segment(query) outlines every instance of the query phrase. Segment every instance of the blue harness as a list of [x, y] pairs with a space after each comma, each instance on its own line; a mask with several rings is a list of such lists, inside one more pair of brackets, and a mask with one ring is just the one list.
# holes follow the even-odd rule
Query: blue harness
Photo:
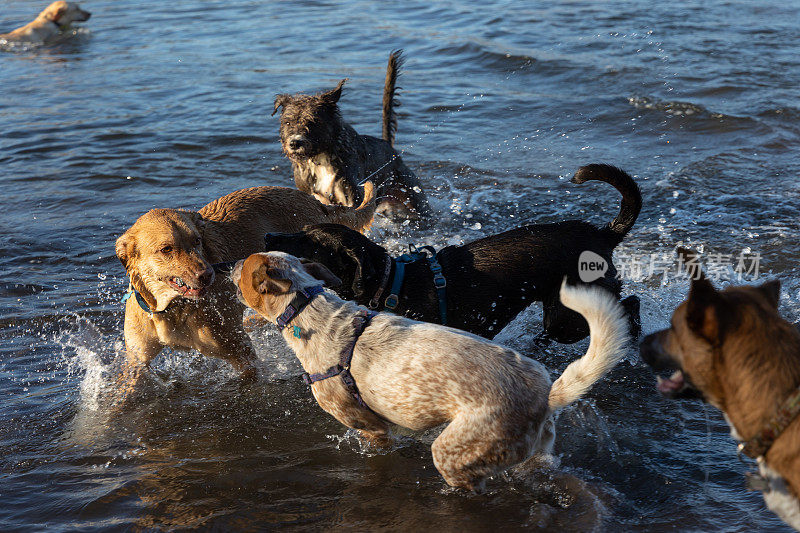
[[[129, 289], [122, 298], [121, 301], [124, 305], [131, 296], [135, 296], [137, 302], [141, 309], [150, 315], [159, 314], [166, 312], [167, 308], [161, 311], [152, 311], [146, 301], [140, 293], [134, 289], [132, 285], [129, 285]], [[225, 262], [213, 264], [212, 267], [215, 272], [230, 272], [238, 261], [231, 261], [229, 262]]]
[[441, 324], [446, 326], [447, 320], [446, 280], [442, 273], [442, 268], [436, 259], [436, 254], [435, 249], [431, 246], [425, 246], [418, 248], [412, 244], [410, 245], [408, 254], [404, 254], [394, 260], [395, 266], [395, 273], [389, 295], [385, 300], [384, 304], [386, 310], [393, 311], [399, 306], [399, 294], [403, 285], [406, 265], [424, 259], [426, 259], [433, 274], [433, 280], [438, 299]]

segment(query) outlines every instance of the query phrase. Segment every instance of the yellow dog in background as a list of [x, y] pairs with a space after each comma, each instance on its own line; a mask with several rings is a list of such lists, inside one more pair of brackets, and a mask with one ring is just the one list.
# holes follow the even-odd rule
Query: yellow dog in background
[[78, 4], [59, 0], [51, 4], [38, 15], [35, 20], [9, 33], [0, 34], [0, 38], [10, 42], [22, 42], [41, 43], [54, 39], [73, 22], [82, 22], [88, 20], [92, 14], [81, 9]]

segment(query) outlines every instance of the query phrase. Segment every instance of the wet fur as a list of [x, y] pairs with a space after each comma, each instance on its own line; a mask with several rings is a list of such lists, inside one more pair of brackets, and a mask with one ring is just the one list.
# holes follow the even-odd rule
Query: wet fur
[[335, 89], [315, 95], [278, 95], [275, 100], [275, 113], [280, 108], [280, 137], [283, 151], [292, 162], [296, 186], [301, 190], [313, 195], [321, 202], [350, 206], [356, 205], [362, 200], [358, 184], [368, 177], [376, 184], [378, 197], [377, 212], [395, 218], [416, 218], [427, 211], [427, 202], [417, 177], [403, 162], [399, 154], [392, 146], [397, 125], [395, 109], [399, 104], [396, 100], [396, 81], [403, 62], [401, 50], [390, 54], [383, 99], [383, 139], [358, 134], [342, 117], [337, 104], [346, 80], [342, 80]]
[[[485, 479], [538, 453], [550, 453], [554, 437], [553, 412], [576, 400], [623, 356], [627, 335], [623, 310], [612, 296], [597, 288], [571, 287], [562, 287], [563, 302], [587, 317], [592, 327], [592, 340], [585, 356], [572, 363], [551, 387], [549, 373], [541, 364], [482, 338], [461, 331], [385, 313], [377, 315], [356, 342], [351, 371], [368, 409], [359, 406], [337, 377], [315, 383], [311, 389], [320, 406], [346, 426], [356, 429], [372, 442], [385, 443], [388, 439], [388, 421], [417, 431], [448, 424], [432, 445], [433, 462], [448, 484], [470, 490], [481, 490]], [[232, 276], [245, 302], [273, 322], [300, 288], [319, 284], [318, 278], [335, 285], [339, 278], [317, 263], [303, 264], [296, 258], [280, 252], [256, 254], [238, 264]], [[353, 336], [353, 318], [362, 308], [327, 291], [313, 299], [282, 334], [308, 373], [323, 372], [335, 364]], [[299, 337], [291, 330], [300, 327]]]
[[[512, 230], [463, 245], [443, 248], [436, 256], [447, 282], [448, 326], [491, 338], [505, 327], [517, 314], [535, 301], [544, 302], [544, 339], [571, 344], [589, 335], [588, 325], [583, 317], [563, 305], [559, 300], [560, 283], [566, 275], [571, 284], [579, 284], [578, 261], [582, 251], [591, 250], [604, 258], [609, 266], [605, 276], [592, 282], [619, 297], [622, 286], [612, 261], [613, 251], [634, 223], [641, 207], [641, 196], [633, 180], [621, 170], [607, 165], [590, 165], [580, 169], [573, 180], [578, 183], [593, 180], [607, 181], [620, 190], [623, 200], [619, 215], [606, 227], [600, 229], [583, 221], [567, 221], [550, 224], [535, 224]], [[336, 290], [342, 297], [366, 305], [373, 298], [381, 284], [389, 254], [385, 249], [360, 234], [341, 227], [323, 225], [306, 228], [296, 235], [268, 235], [266, 249], [280, 251], [323, 263], [344, 281]], [[406, 266], [405, 285], [395, 312], [417, 320], [439, 322], [438, 300], [428, 262], [424, 260]], [[632, 335], [639, 336], [639, 299], [632, 295], [623, 302], [630, 318]], [[381, 297], [381, 309], [388, 291]]]
[[81, 9], [78, 4], [59, 0], [51, 4], [46, 8], [31, 22], [8, 33], [0, 34], [0, 38], [10, 42], [18, 42], [41, 43], [52, 40], [58, 36], [64, 30], [68, 28], [72, 22], [80, 22], [88, 20], [92, 14]]
[[[293, 189], [277, 187], [257, 187], [237, 191], [212, 202], [197, 212], [171, 209], [154, 209], [143, 215], [116, 242], [116, 252], [130, 279], [131, 286], [139, 292], [152, 310], [165, 312], [151, 315], [145, 312], [132, 296], [126, 302], [124, 327], [127, 360], [117, 383], [125, 396], [134, 389], [147, 365], [165, 347], [197, 350], [205, 355], [223, 358], [247, 376], [255, 375], [255, 353], [242, 326], [243, 307], [235, 298], [235, 288], [225, 276], [213, 276], [212, 264], [237, 260], [263, 249], [263, 233], [282, 229], [295, 230], [311, 222], [334, 221], [362, 230], [371, 222], [374, 209], [374, 191], [368, 183], [364, 204], [357, 209], [323, 205], [304, 193]], [[188, 298], [168, 280], [179, 276], [193, 291]]]
[[[718, 291], [700, 274], [692, 283], [688, 298], [674, 311], [670, 328], [648, 335], [641, 344], [642, 358], [657, 371], [680, 370], [685, 387], [668, 393], [675, 397], [700, 397], [724, 412], [736, 439], [741, 441], [754, 438], [775, 414], [778, 407], [800, 384], [800, 332], [778, 314], [779, 284], [775, 281], [758, 286], [740, 286]], [[797, 498], [800, 493], [800, 416], [781, 434], [768, 451], [760, 466], [762, 473], [768, 477], [772, 486], [778, 488], [781, 476], [789, 488], [789, 493], [777, 491], [765, 493], [764, 497], [770, 508], [796, 529], [800, 529], [800, 503]]]

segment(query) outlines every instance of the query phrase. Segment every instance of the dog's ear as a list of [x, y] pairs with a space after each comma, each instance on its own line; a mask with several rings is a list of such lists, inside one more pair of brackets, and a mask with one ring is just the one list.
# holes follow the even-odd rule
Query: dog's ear
[[[199, 233], [204, 240], [206, 227], [207, 222], [200, 213], [192, 211], [188, 211], [187, 213], [192, 222], [195, 226]], [[204, 245], [205, 248], [205, 242]]]
[[698, 280], [705, 277], [698, 259], [698, 254], [694, 251], [688, 248], [678, 247], [676, 251], [677, 252], [679, 264], [685, 269], [689, 278], [693, 280]]
[[280, 107], [284, 107], [290, 100], [291, 96], [287, 94], [278, 94], [275, 98], [274, 105], [274, 109], [271, 116], [274, 116], [278, 111]]
[[262, 294], [284, 294], [290, 292], [293, 285], [292, 281], [288, 278], [283, 270], [266, 267], [266, 276], [264, 280], [258, 287], [258, 292]]
[[322, 94], [321, 97], [322, 101], [327, 104], [336, 104], [339, 100], [341, 96], [344, 85], [348, 79], [346, 78], [341, 80], [335, 88]]
[[323, 281], [326, 286], [331, 287], [339, 287], [343, 282], [325, 266], [323, 264], [306, 260], [304, 262], [301, 258], [302, 265], [305, 271], [310, 275], [316, 279]]
[[358, 299], [364, 296], [364, 280], [370, 278], [374, 277], [376, 272], [369, 255], [363, 248], [359, 250], [350, 248], [342, 248], [355, 267], [351, 288], [356, 299]]
[[773, 280], [764, 283], [757, 288], [768, 301], [773, 308], [778, 309], [780, 297], [780, 280]]
[[52, 5], [47, 14], [47, 19], [55, 23], [57, 23], [61, 18], [67, 12], [68, 8], [68, 3], [65, 1], [59, 1]]
[[723, 333], [729, 321], [731, 311], [722, 294], [716, 290], [708, 279], [701, 274], [701, 278], [692, 280], [687, 303], [687, 324], [692, 331], [714, 345], [721, 343]]
[[135, 254], [135, 244], [134, 239], [129, 236], [127, 232], [119, 237], [116, 242], [115, 248], [116, 254], [127, 273], [130, 260]]

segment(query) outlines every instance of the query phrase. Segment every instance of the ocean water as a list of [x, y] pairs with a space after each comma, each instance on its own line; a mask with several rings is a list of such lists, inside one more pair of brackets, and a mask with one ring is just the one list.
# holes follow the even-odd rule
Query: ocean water
[[[616, 214], [620, 196], [606, 184], [573, 185], [567, 181], [580, 165], [610, 162], [634, 175], [643, 192], [644, 209], [615, 259], [626, 274], [625, 293], [641, 296], [645, 332], [661, 328], [687, 291], [687, 281], [672, 274], [672, 251], [678, 243], [701, 249], [720, 285], [740, 282], [734, 271], [740, 257], [763, 278], [782, 280], [782, 312], [790, 321], [800, 318], [800, 158], [796, 157], [800, 131], [800, 4], [726, 1], [653, 3], [610, 1], [535, 2], [413, 1], [155, 2], [83, 2], [93, 18], [57, 45], [0, 51], [0, 396], [0, 530], [232, 529], [485, 530], [540, 528], [556, 531], [777, 531], [787, 529], [744, 484], [742, 464], [720, 413], [697, 403], [662, 400], [636, 350], [585, 398], [559, 415], [555, 467], [494, 479], [487, 494], [469, 495], [447, 488], [433, 466], [428, 445], [436, 434], [402, 435], [389, 454], [364, 448], [352, 434], [320, 410], [298, 378], [300, 366], [271, 327], [254, 333], [262, 372], [258, 383], [242, 389], [228, 365], [190, 353], [166, 352], [158, 358], [136, 404], [120, 414], [103, 403], [122, 353], [122, 297], [127, 281], [114, 252], [114, 240], [151, 207], [197, 208], [230, 191], [260, 184], [293, 186], [290, 165], [280, 152], [277, 117], [270, 117], [276, 92], [319, 91], [349, 77], [340, 105], [344, 116], [361, 133], [379, 135], [382, 81], [389, 50], [406, 49], [397, 147], [428, 189], [438, 223], [421, 231], [379, 220], [369, 235], [399, 254], [409, 242], [439, 246], [462, 243], [527, 223], [577, 218], [603, 224]], [[544, 362], [556, 374], [586, 349], [587, 342], [536, 350], [532, 338], [542, 329], [536, 304], [501, 332], [496, 339]], [[44, 3], [0, 0], [0, 31], [8, 31], [32, 19]], [[752, 270], [742, 281], [757, 282]]]

